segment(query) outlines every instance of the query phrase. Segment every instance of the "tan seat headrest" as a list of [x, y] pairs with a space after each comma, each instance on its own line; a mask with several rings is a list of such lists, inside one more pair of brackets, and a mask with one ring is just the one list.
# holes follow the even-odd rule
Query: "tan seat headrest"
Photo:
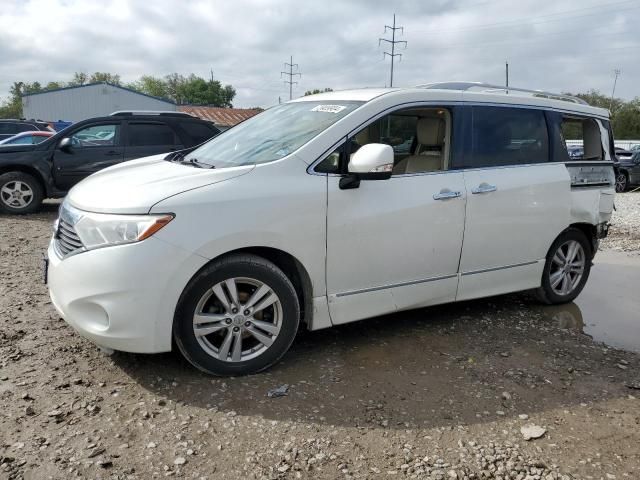
[[424, 117], [419, 119], [416, 126], [418, 143], [421, 145], [443, 145], [443, 139], [445, 123], [443, 119], [437, 118]]

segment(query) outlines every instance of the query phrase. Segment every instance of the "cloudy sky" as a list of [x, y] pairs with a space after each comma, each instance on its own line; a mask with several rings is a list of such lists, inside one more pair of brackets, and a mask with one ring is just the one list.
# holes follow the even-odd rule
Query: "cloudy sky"
[[386, 45], [377, 46], [386, 24], [391, 25], [393, 13], [404, 30], [398, 39], [408, 41], [406, 50], [400, 46], [401, 60], [396, 63], [394, 85], [399, 86], [450, 80], [470, 80], [504, 84], [504, 60], [510, 61], [510, 85], [554, 91], [584, 91], [594, 88], [611, 95], [615, 68], [621, 70], [615, 95], [629, 99], [640, 95], [640, 0], [414, 0], [410, 1], [256, 0], [101, 0], [3, 0], [0, 12], [0, 97], [5, 98], [13, 81], [67, 81], [75, 71], [106, 71], [120, 74], [124, 81], [133, 81], [143, 74], [192, 73], [209, 78], [211, 68], [216, 78], [237, 88], [236, 107], [267, 106], [288, 98], [288, 88], [279, 74], [291, 54], [302, 75], [294, 89], [294, 97], [308, 89], [330, 87], [335, 89], [388, 85], [390, 61], [382, 56]]

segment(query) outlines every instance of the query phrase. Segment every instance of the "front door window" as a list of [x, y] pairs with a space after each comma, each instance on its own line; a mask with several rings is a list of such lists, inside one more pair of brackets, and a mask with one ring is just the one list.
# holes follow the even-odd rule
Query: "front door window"
[[93, 125], [79, 130], [73, 133], [70, 137], [74, 148], [87, 148], [96, 147], [115, 146], [117, 141], [118, 126], [114, 124], [106, 124], [102, 125]]

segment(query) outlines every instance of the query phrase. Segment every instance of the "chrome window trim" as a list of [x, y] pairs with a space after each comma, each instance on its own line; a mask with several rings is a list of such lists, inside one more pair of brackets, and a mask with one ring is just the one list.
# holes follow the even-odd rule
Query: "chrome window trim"
[[[362, 128], [374, 122], [393, 111], [423, 106], [426, 107], [435, 107], [439, 106], [444, 108], [455, 106], [481, 106], [511, 108], [530, 109], [555, 112], [566, 114], [579, 115], [584, 118], [591, 118], [610, 121], [609, 117], [590, 114], [573, 110], [554, 107], [547, 107], [525, 104], [517, 104], [493, 102], [463, 101], [465, 100], [451, 100], [449, 101], [419, 101], [402, 103], [385, 109], [361, 123], [336, 142], [307, 167], [307, 173], [312, 175], [329, 176], [342, 176], [342, 174], [333, 174], [318, 172], [314, 172], [315, 167], [343, 142]], [[497, 168], [516, 167], [543, 164], [566, 163], [568, 162], [541, 162], [533, 164], [523, 164], [510, 166], [451, 169], [446, 171], [461, 170], [476, 170], [486, 168]], [[394, 177], [400, 177], [414, 174], [401, 174]]]

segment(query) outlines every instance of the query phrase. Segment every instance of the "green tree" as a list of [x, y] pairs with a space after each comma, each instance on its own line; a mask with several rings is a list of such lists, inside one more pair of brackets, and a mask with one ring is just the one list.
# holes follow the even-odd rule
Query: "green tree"
[[334, 90], [331, 88], [327, 88], [329, 87], [322, 89], [315, 89], [307, 91], [304, 94], [304, 96], [307, 96], [322, 93], [328, 92], [332, 92]]
[[629, 102], [625, 102], [612, 116], [612, 125], [614, 132], [614, 138], [621, 140], [636, 139], [640, 138], [640, 97], [636, 97], [635, 99]]
[[169, 97], [167, 83], [161, 78], [148, 75], [142, 75], [138, 81], [128, 85], [130, 88], [155, 97]]
[[93, 83], [104, 82], [109, 83], [115, 85], [120, 85], [121, 83], [120, 77], [118, 74], [114, 74], [105, 72], [94, 72], [89, 78], [89, 83]]
[[172, 73], [165, 76], [165, 81], [167, 96], [172, 99], [179, 104], [184, 103], [182, 95], [183, 86], [186, 80], [184, 76], [177, 73]]
[[181, 103], [185, 103], [199, 105], [208, 105], [220, 107], [231, 107], [233, 98], [235, 97], [236, 92], [230, 85], [224, 86], [217, 80], [206, 80], [193, 74], [187, 77], [182, 79], [179, 89], [179, 96]]
[[32, 83], [20, 82], [14, 82], [9, 91], [10, 97], [0, 108], [0, 118], [20, 118], [23, 116], [22, 103], [22, 95], [32, 93], [37, 93], [43, 91], [40, 83], [36, 81]]
[[82, 72], [75, 72], [73, 76], [72, 80], [67, 83], [67, 86], [81, 86], [87, 83], [88, 79], [88, 77], [86, 73]]

